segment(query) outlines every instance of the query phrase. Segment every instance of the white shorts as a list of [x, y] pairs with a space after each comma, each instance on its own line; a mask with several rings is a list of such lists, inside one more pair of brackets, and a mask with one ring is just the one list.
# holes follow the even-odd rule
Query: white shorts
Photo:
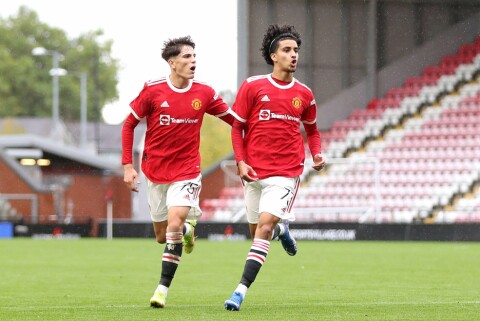
[[294, 215], [291, 211], [298, 189], [300, 182], [300, 177], [290, 178], [275, 176], [253, 182], [243, 182], [247, 217], [248, 222], [252, 224], [257, 224], [261, 213], [266, 212], [285, 220], [294, 221], [295, 219]]
[[191, 208], [187, 218], [193, 220], [203, 215], [199, 206], [199, 196], [201, 189], [201, 173], [197, 178], [166, 184], [157, 184], [152, 182], [146, 178], [147, 186], [147, 196], [152, 222], [160, 222], [168, 220], [168, 208], [176, 206], [186, 206]]

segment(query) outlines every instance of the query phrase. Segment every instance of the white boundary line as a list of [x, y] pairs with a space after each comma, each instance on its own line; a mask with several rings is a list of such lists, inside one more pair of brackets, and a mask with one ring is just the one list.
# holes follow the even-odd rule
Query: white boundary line
[[[378, 306], [384, 305], [386, 306], [390, 305], [394, 306], [405, 305], [417, 306], [434, 305], [457, 305], [460, 307], [463, 305], [480, 305], [480, 301], [460, 301], [456, 300], [454, 301], [441, 301], [423, 302], [409, 301], [399, 302], [395, 301], [389, 302], [384, 301], [367, 303], [361, 302], [308, 302], [309, 306]], [[34, 310], [65, 309], [106, 309], [129, 308], [150, 308], [148, 304], [143, 305], [110, 305], [106, 306], [92, 305], [79, 306], [75, 305], [57, 306], [44, 306], [36, 307], [32, 306], [10, 307], [1, 307], [0, 310], [19, 311]], [[222, 307], [221, 301], [220, 304], [180, 304], [172, 303], [171, 306], [184, 307]], [[304, 307], [305, 303], [291, 304], [280, 303], [276, 304], [269, 302], [268, 306], [295, 306]], [[265, 304], [248, 303], [252, 306], [264, 306]]]

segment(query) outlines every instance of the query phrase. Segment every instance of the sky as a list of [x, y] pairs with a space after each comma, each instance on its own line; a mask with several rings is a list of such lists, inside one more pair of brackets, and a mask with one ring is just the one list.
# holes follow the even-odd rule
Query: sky
[[37, 13], [40, 21], [52, 27], [56, 27], [65, 31], [71, 40], [81, 34], [100, 29], [104, 30], [104, 38], [113, 40], [112, 57], [119, 60], [120, 68], [118, 82], [119, 100], [109, 105], [103, 107], [103, 115], [106, 122], [112, 124], [121, 123], [129, 112], [129, 103], [138, 95], [145, 81], [168, 75], [169, 71], [168, 65], [161, 57], [161, 49], [165, 40], [176, 37], [190, 35], [196, 44], [197, 66], [195, 78], [209, 84], [218, 92], [226, 90], [237, 92], [237, 0], [186, 0], [176, 1], [154, 0], [118, 1], [86, 0], [80, 1], [54, 0], [9, 0], [0, 2], [0, 17], [7, 18], [17, 14], [20, 6], [25, 6]]

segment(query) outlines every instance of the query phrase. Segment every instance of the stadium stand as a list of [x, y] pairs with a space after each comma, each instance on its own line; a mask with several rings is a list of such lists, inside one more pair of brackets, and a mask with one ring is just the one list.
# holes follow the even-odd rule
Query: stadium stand
[[[411, 77], [405, 81], [402, 87], [390, 89], [383, 97], [372, 100], [367, 108], [354, 110], [347, 119], [336, 121], [328, 131], [321, 132], [323, 150], [327, 158], [328, 167], [319, 174], [310, 169], [312, 159], [307, 150], [306, 168], [302, 178], [304, 183], [297, 196], [294, 209], [298, 221], [377, 222], [480, 222], [480, 36], [474, 42], [460, 47], [456, 54], [443, 57], [438, 65], [425, 67], [420, 76]], [[204, 199], [202, 206], [207, 218], [222, 221], [243, 220], [243, 194], [239, 182], [237, 186], [226, 186], [218, 199]]]

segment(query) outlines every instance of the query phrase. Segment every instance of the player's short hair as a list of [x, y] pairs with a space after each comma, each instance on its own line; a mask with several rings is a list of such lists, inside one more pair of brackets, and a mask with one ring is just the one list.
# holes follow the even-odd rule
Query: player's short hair
[[193, 48], [194, 49], [195, 48], [195, 44], [189, 35], [184, 37], [182, 37], [169, 39], [163, 43], [162, 56], [163, 59], [168, 62], [169, 58], [175, 57], [179, 55], [184, 45], [185, 46], [189, 46]]
[[288, 25], [279, 26], [275, 24], [271, 24], [268, 28], [264, 36], [260, 50], [265, 61], [270, 65], [274, 64], [270, 56], [271, 53], [275, 52], [278, 48], [278, 44], [280, 40], [289, 39], [295, 40], [300, 48], [301, 42], [300, 34], [296, 31], [294, 26]]

